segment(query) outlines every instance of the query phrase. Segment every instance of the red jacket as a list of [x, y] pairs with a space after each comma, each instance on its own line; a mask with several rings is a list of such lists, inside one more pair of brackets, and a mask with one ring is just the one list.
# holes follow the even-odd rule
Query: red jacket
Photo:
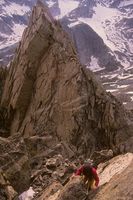
[[[97, 187], [99, 183], [99, 178], [96, 170], [93, 166], [92, 168], [92, 173], [95, 180], [95, 183], [96, 187]], [[84, 166], [80, 167], [82, 168], [77, 169], [77, 170], [75, 174], [76, 175], [82, 175], [83, 173]]]

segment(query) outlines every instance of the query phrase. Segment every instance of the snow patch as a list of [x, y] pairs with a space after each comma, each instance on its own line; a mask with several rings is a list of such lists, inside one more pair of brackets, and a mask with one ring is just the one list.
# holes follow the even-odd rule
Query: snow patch
[[133, 77], [133, 75], [131, 74], [125, 76], [121, 75], [118, 75], [118, 79], [122, 80], [126, 79], [130, 79], [128, 78]]
[[73, 10], [78, 7], [79, 3], [78, 1], [68, 0], [58, 0], [60, 11], [61, 9], [61, 13], [60, 17], [63, 17], [64, 16]]
[[69, 28], [70, 26], [70, 28], [75, 26], [81, 23], [78, 21], [75, 22], [73, 22], [68, 25]]
[[126, 88], [130, 85], [118, 85], [117, 88]]
[[129, 91], [129, 92], [126, 93], [128, 94], [133, 94], [133, 91]]
[[115, 74], [111, 75], [102, 75], [101, 78], [105, 78], [112, 79], [117, 77], [118, 75], [119, 74]]
[[133, 101], [133, 96], [129, 97], [131, 98], [131, 101]]
[[24, 5], [20, 5], [16, 3], [12, 3], [8, 5], [7, 4], [4, 8], [3, 6], [3, 11], [0, 15], [1, 17], [1, 15], [5, 15], [12, 16], [13, 14], [21, 16], [25, 15], [26, 13], [30, 11], [30, 8], [28, 6]]
[[20, 39], [21, 37], [23, 32], [26, 27], [26, 25], [16, 24], [14, 24], [13, 29], [13, 30], [17, 37], [18, 36]]
[[[114, 8], [108, 7], [111, 1], [109, 2], [105, 1], [99, 2], [101, 1], [97, 1], [97, 6], [93, 7], [94, 13], [92, 17], [93, 18], [78, 18], [79, 21], [88, 24], [103, 40], [106, 45], [114, 52], [117, 57], [118, 61], [126, 68], [130, 66], [130, 64], [132, 61], [131, 57], [133, 50], [133, 42], [131, 38], [127, 40], [127, 36], [128, 34], [130, 35], [132, 31], [131, 29], [127, 30], [123, 25], [119, 28], [118, 28], [121, 21], [125, 18], [125, 19], [130, 18], [132, 19], [132, 15], [131, 8], [126, 12], [122, 12], [122, 11], [116, 8]], [[121, 52], [124, 56], [125, 53], [128, 57], [126, 57], [122, 56], [120, 60], [119, 57], [118, 59], [117, 52]], [[131, 1], [124, 0], [122, 1], [124, 5], [131, 4], [133, 0]]]
[[5, 3], [5, 1], [4, 0], [0, 0], [0, 5], [6, 4]]
[[109, 89], [105, 91], [109, 92], [115, 92], [119, 90], [116, 89]]
[[94, 72], [100, 71], [104, 69], [105, 68], [101, 68], [98, 63], [98, 59], [92, 56], [91, 57], [91, 61], [89, 65], [87, 67]]
[[55, 2], [51, 0], [50, 0], [48, 1], [47, 2], [48, 6], [51, 7], [55, 4]]
[[93, 18], [79, 18], [78, 20], [89, 25], [93, 30], [97, 32], [97, 33], [104, 41], [106, 45], [110, 47], [110, 49], [114, 51], [115, 49], [116, 51], [116, 47], [115, 44], [111, 41], [107, 35], [106, 30], [105, 32], [105, 27], [109, 25], [111, 22], [111, 21], [116, 19], [120, 14], [120, 12], [116, 9], [112, 8], [108, 8], [103, 6], [99, 4], [94, 8], [95, 15], [94, 13], [92, 17]]
[[7, 37], [5, 34], [5, 41], [0, 42], [0, 49], [2, 49], [18, 42], [19, 42], [19, 39], [20, 41], [24, 30], [26, 27], [26, 25], [18, 24], [14, 24], [13, 29], [13, 34], [12, 34], [9, 36]]
[[120, 1], [119, 8], [122, 7], [128, 6], [133, 4], [133, 0], [125, 0], [121, 2]]
[[110, 84], [111, 87], [116, 87], [118, 85], [114, 84]]
[[124, 105], [128, 104], [126, 103], [128, 102], [123, 102]]
[[35, 193], [32, 187], [30, 187], [29, 190], [28, 190], [24, 192], [19, 196], [19, 200], [29, 200], [33, 199]]
[[130, 62], [124, 57], [123, 57], [120, 59], [116, 53], [116, 57], [117, 59], [121, 64], [123, 66], [127, 69], [129, 68], [130, 64]]

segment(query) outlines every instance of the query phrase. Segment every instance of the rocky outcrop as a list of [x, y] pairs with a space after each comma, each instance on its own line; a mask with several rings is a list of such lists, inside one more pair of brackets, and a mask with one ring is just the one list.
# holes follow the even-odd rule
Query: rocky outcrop
[[[87, 194], [86, 188], [84, 186], [80, 177], [75, 177], [68, 182], [66, 186], [55, 191], [54, 196], [51, 195], [51, 198], [49, 197], [50, 200], [72, 200], [70, 199], [77, 200], [82, 199], [87, 200], [91, 199], [98, 200], [110, 200], [113, 198], [117, 200], [122, 198], [124, 200], [131, 200], [133, 195], [132, 187], [133, 181], [132, 175], [131, 175], [133, 171], [132, 167], [133, 161], [133, 154], [128, 154], [122, 155], [114, 158], [108, 162], [107, 162], [103, 164], [99, 165], [100, 184], [98, 189], [94, 191], [91, 191]], [[43, 198], [39, 199], [43, 200]], [[47, 192], [49, 191], [48, 189]], [[50, 196], [50, 191], [49, 194]]]
[[91, 158], [92, 158], [93, 162], [94, 161], [96, 162], [94, 163], [97, 167], [97, 165], [111, 159], [112, 157], [113, 159], [114, 154], [113, 156], [113, 152], [110, 148], [110, 150], [108, 150], [94, 151], [94, 152]]
[[34, 9], [29, 23], [29, 27], [25, 30], [20, 44], [15, 57], [11, 64], [8, 76], [6, 80], [4, 91], [2, 98], [1, 105], [8, 109], [12, 108], [12, 114], [10, 114], [10, 134], [12, 134], [19, 131], [26, 137], [38, 135], [39, 137], [46, 136], [44, 137], [51, 136], [55, 144], [59, 143], [59, 141], [63, 141], [76, 152], [80, 154], [89, 155], [96, 149], [111, 148], [116, 152], [120, 144], [128, 139], [132, 133], [128, 128], [128, 123], [126, 115], [122, 106], [111, 94], [105, 92], [104, 90], [96, 80], [92, 72], [91, 72], [79, 63], [75, 50], [67, 35], [62, 29], [59, 23], [54, 20], [46, 7], [45, 8], [39, 0], [37, 5]]
[[17, 200], [18, 195], [17, 194], [17, 193], [10, 184], [6, 178], [4, 173], [1, 171], [0, 172], [0, 199], [3, 200], [7, 200], [5, 199], [12, 200], [16, 198], [16, 200]]
[[4, 189], [7, 193], [11, 191], [12, 191], [13, 194], [16, 194], [15, 190], [16, 191], [19, 193], [20, 193], [29, 187], [30, 179], [30, 168], [28, 155], [24, 141], [20, 134], [17, 134], [13, 136], [8, 138], [0, 138], [0, 170], [1, 168], [0, 175], [0, 185], [2, 185], [3, 191]]
[[62, 186], [66, 184], [68, 182], [71, 175], [76, 169], [77, 167], [75, 163], [70, 161], [69, 159], [71, 159], [68, 154], [67, 149], [63, 148], [64, 146], [63, 144], [59, 144], [55, 146], [56, 147], [52, 149], [52, 147], [48, 149], [46, 147], [40, 148], [44, 145], [41, 146], [41, 144], [37, 144], [34, 146], [38, 146], [40, 150], [40, 154], [38, 150], [38, 154], [36, 153], [36, 149], [35, 147], [34, 154], [35, 154], [33, 157], [33, 154], [29, 156], [30, 158], [31, 173], [31, 184], [36, 192], [38, 193], [37, 197], [41, 197], [40, 196], [50, 185], [50, 188], [52, 188], [51, 184], [57, 183], [57, 185], [61, 185]]

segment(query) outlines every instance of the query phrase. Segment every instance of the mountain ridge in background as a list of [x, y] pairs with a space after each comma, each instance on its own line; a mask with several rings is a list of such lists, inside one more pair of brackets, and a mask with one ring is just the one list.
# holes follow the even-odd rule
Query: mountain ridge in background
[[[53, 16], [60, 20], [64, 28], [70, 35], [73, 39], [77, 48], [81, 62], [86, 65], [99, 76], [106, 89], [118, 97], [128, 109], [132, 109], [133, 96], [132, 92], [133, 78], [133, 72], [132, 65], [133, 67], [132, 44], [132, 26], [133, 22], [132, 11], [133, 4], [132, 1], [117, 0], [109, 1], [104, 0], [100, 1], [96, 0], [87, 1], [77, 0], [69, 0], [69, 2], [64, 0], [43, 0], [43, 3], [50, 7]], [[20, 40], [23, 31], [26, 26], [32, 6], [35, 4], [35, 1], [24, 1], [18, 2], [13, 0], [11, 1], [1, 2], [0, 7], [1, 12], [0, 21], [0, 61], [2, 65], [4, 58], [4, 63], [8, 63], [14, 55], [14, 43]]]

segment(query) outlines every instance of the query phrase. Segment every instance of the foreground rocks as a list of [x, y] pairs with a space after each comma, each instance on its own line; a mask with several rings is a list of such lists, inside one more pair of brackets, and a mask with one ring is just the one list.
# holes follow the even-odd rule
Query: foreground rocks
[[[28, 155], [24, 141], [20, 134], [18, 134], [8, 138], [0, 138], [0, 170], [1, 168], [0, 175], [0, 184], [3, 189], [1, 189], [5, 192], [2, 194], [6, 193], [5, 195], [13, 196], [16, 195], [16, 190], [19, 194], [20, 193], [28, 188], [30, 183], [30, 167], [29, 162]], [[11, 191], [12, 195], [10, 193]]]
[[15, 199], [14, 200], [16, 199], [17, 200], [18, 196], [18, 195], [17, 193], [11, 185], [9, 181], [7, 179], [5, 175], [1, 169], [0, 174], [0, 199], [3, 200], [8, 200], [6, 199], [11, 200]]
[[94, 151], [94, 152], [91, 158], [96, 162], [94, 164], [97, 166], [99, 164], [109, 160], [112, 158], [113, 158], [114, 155], [112, 150], [110, 149], [108, 150]]
[[[86, 190], [82, 183], [81, 179], [80, 177], [76, 177], [69, 181], [64, 188], [59, 187], [58, 191], [55, 191], [54, 195], [51, 195], [51, 197], [49, 197], [49, 200], [84, 200], [84, 199], [88, 200], [92, 199], [97, 200], [113, 200], [111, 199], [120, 200], [118, 199], [127, 200], [132, 200], [133, 196], [132, 183], [133, 185], [133, 179], [132, 175], [133, 171], [132, 165], [133, 167], [133, 154], [128, 153], [130, 154], [127, 154], [116, 157], [105, 163], [100, 165], [99, 167], [100, 185], [98, 189], [94, 191], [90, 191], [88, 195], [86, 194]], [[43, 200], [44, 198], [42, 197], [38, 200]], [[49, 191], [48, 189], [46, 193]]]
[[133, 154], [127, 154], [123, 156], [120, 156], [117, 158], [112, 159], [107, 166], [107, 167], [104, 166], [105, 170], [104, 168], [103, 173], [101, 173], [101, 185], [104, 184], [106, 184], [102, 187], [100, 187], [98, 193], [92, 198], [90, 199], [95, 200], [113, 200], [111, 199], [120, 200], [118, 199], [127, 200], [132, 200], [133, 198], [133, 187], [132, 189], [133, 183], [133, 175], [132, 177], [133, 171]]

